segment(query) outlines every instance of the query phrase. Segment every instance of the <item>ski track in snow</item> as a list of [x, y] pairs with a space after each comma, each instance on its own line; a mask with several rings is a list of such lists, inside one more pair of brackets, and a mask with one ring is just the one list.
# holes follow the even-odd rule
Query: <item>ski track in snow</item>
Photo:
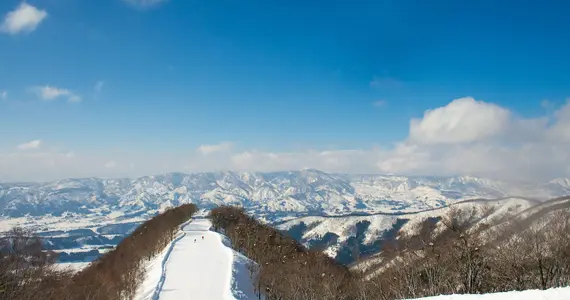
[[162, 289], [165, 280], [166, 274], [166, 263], [167, 263], [173, 248], [176, 243], [177, 242], [186, 236], [186, 232], [184, 232], [178, 236], [170, 245], [166, 253], [163, 258], [161, 265], [161, 275], [152, 297], [153, 300], [157, 300], [159, 297], [159, 293]]
[[196, 219], [182, 228], [184, 235], [173, 244], [170, 254], [164, 257], [165, 264], [162, 269], [163, 275], [157, 286], [153, 299], [167, 300], [172, 299], [212, 300], [255, 299], [255, 295], [249, 271], [247, 267], [250, 262], [248, 258], [236, 252], [224, 244], [222, 235], [208, 230], [212, 226], [208, 219]]
[[145, 263], [145, 270], [146, 268], [145, 278], [143, 282], [137, 289], [137, 291], [134, 297], [134, 300], [149, 300], [154, 299], [156, 292], [158, 287], [160, 287], [164, 277], [164, 267], [168, 257], [167, 255], [169, 254], [175, 242], [184, 235], [181, 231], [175, 239], [172, 241], [167, 248], [166, 248], [159, 254], [155, 257], [149, 261]]

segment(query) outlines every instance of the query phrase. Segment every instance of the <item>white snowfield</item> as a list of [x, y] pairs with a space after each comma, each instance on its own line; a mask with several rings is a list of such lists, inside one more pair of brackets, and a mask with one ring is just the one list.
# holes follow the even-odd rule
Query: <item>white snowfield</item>
[[146, 278], [135, 299], [144, 300], [175, 300], [189, 299], [199, 300], [256, 299], [252, 282], [247, 266], [250, 261], [224, 244], [222, 235], [209, 230], [211, 223], [206, 219], [196, 219], [181, 229], [184, 235], [173, 243], [170, 253], [167, 249], [164, 254], [157, 257], [155, 262], [151, 263], [147, 266]]
[[415, 299], [416, 300], [566, 300], [570, 299], [570, 287], [563, 288], [556, 288], [545, 290], [536, 290], [516, 291], [490, 294], [470, 295], [446, 295], [423, 298]]

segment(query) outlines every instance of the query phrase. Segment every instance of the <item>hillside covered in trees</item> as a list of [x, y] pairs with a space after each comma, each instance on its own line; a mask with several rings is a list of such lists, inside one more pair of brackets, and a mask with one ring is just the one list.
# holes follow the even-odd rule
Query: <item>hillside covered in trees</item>
[[[566, 206], [557, 202], [548, 209], [532, 214], [532, 218], [497, 218], [492, 208], [476, 207], [449, 210], [447, 214], [438, 218], [428, 218], [423, 222], [418, 222], [413, 229], [384, 244], [381, 253], [361, 260], [355, 265], [345, 266], [317, 249], [309, 249], [285, 233], [257, 220], [239, 207], [222, 206], [211, 210], [208, 216], [214, 230], [227, 236], [232, 248], [251, 259], [246, 271], [254, 283], [256, 299], [322, 300], [329, 299], [379, 299], [384, 300], [417, 298], [444, 294], [479, 294], [534, 289], [545, 289], [570, 286], [570, 214]], [[115, 248], [78, 273], [57, 270], [54, 266], [55, 253], [42, 250], [42, 240], [31, 232], [16, 228], [0, 239], [0, 299], [91, 299], [95, 300], [132, 299], [146, 275], [145, 263], [150, 261], [169, 245], [179, 232], [180, 225], [188, 221], [197, 210], [196, 205], [188, 204], [167, 211], [145, 222]], [[207, 259], [207, 257], [189, 257], [188, 259]]]
[[54, 266], [55, 256], [53, 252], [42, 251], [42, 241], [34, 233], [16, 228], [11, 231], [0, 239], [0, 299], [7, 299], [35, 300], [39, 299], [82, 300], [131, 299], [145, 275], [144, 263], [151, 259], [166, 247], [175, 237], [181, 224], [188, 221], [197, 210], [195, 204], [186, 204], [165, 211], [140, 225], [133, 233], [121, 241], [115, 249], [105, 254], [78, 273], [57, 270]]
[[[377, 268], [372, 272], [364, 268], [347, 268], [319, 251], [307, 249], [291, 238], [246, 214], [240, 207], [220, 207], [211, 211], [210, 215], [215, 230], [219, 230], [229, 237], [234, 248], [257, 262], [258, 270], [252, 270], [259, 294], [272, 299], [401, 299], [460, 293], [477, 294], [532, 289], [544, 289], [569, 286], [570, 282], [570, 213], [565, 209], [555, 209], [547, 210], [529, 219], [495, 219], [491, 208], [452, 209], [442, 218], [429, 218], [418, 224], [411, 235], [401, 235], [391, 242], [386, 244], [381, 254], [363, 261], [362, 264], [375, 264]], [[475, 222], [474, 216], [486, 215], [486, 222]]]

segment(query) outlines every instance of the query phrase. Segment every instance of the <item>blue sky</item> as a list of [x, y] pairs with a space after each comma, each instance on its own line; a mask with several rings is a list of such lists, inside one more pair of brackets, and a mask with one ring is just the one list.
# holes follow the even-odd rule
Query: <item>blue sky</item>
[[[159, 161], [164, 155], [191, 158], [202, 145], [231, 145], [228, 159], [244, 153], [302, 153], [306, 151], [376, 150], [395, 151], [403, 143], [412, 144], [410, 120], [424, 118], [426, 110], [447, 107], [455, 98], [472, 97], [479, 103], [493, 105], [509, 112], [509, 121], [549, 119], [547, 123], [561, 126], [556, 113], [563, 110], [570, 92], [570, 23], [566, 14], [570, 7], [566, 1], [351, 1], [228, 1], [198, 1], [168, 0], [149, 5], [139, 5], [137, 0], [47, 0], [27, 1], [37, 14], [21, 22], [34, 22], [33, 28], [5, 27], [8, 14], [22, 7], [22, 1], [5, 0], [0, 3], [0, 14], [4, 16], [4, 26], [0, 38], [0, 118], [1, 151], [8, 158], [23, 143], [39, 139], [42, 153], [72, 153], [120, 165], [124, 157], [137, 156]], [[346, 160], [338, 171], [361, 171], [351, 166], [372, 165], [362, 171], [389, 172], [391, 168], [377, 167], [390, 158], [375, 156], [366, 161]], [[180, 169], [193, 171], [174, 162], [167, 169], [148, 167], [148, 173]], [[266, 168], [297, 168], [311, 163], [290, 162]], [[92, 167], [93, 175], [106, 175], [105, 170]], [[405, 173], [417, 173], [411, 168], [392, 168]], [[225, 166], [205, 165], [197, 169], [217, 169]], [[463, 119], [458, 121], [434, 127], [449, 128]], [[540, 135], [545, 136], [548, 128], [543, 123]], [[257, 168], [229, 164], [228, 168]], [[550, 175], [566, 175], [567, 170], [560, 170]], [[432, 142], [429, 153], [437, 156]], [[126, 169], [115, 175], [131, 175]], [[534, 141], [517, 141], [516, 146]], [[23, 173], [16, 179], [26, 179], [28, 175]], [[0, 180], [13, 178], [7, 173]], [[30, 167], [30, 173], [41, 172]]]

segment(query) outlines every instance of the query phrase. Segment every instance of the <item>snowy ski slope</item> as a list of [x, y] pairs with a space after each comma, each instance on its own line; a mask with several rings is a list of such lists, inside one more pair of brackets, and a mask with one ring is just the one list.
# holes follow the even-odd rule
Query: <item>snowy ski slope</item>
[[[215, 232], [209, 231], [211, 224], [208, 219], [196, 219], [182, 228], [182, 232], [171, 245], [147, 265], [146, 279], [136, 295], [135, 300], [163, 300], [178, 299], [211, 300], [256, 299], [251, 278], [247, 266], [251, 261], [224, 244], [225, 237]], [[537, 290], [477, 295], [451, 295], [421, 298], [423, 300], [524, 300], [530, 299], [537, 300], [555, 300], [570, 299], [570, 287], [541, 291]]]
[[208, 300], [255, 299], [253, 287], [247, 267], [249, 260], [225, 245], [223, 241], [224, 237], [216, 232], [208, 231], [212, 224], [206, 219], [196, 219], [182, 228], [183, 235], [173, 243], [170, 248], [166, 250], [147, 266], [147, 278], [134, 299], [141, 300], [153, 300], [158, 299], [162, 300], [179, 299]]
[[414, 299], [417, 300], [566, 300], [570, 299], [570, 287], [566, 287], [564, 288], [556, 288], [545, 290], [534, 290], [516, 291], [490, 294], [470, 295], [446, 295]]

